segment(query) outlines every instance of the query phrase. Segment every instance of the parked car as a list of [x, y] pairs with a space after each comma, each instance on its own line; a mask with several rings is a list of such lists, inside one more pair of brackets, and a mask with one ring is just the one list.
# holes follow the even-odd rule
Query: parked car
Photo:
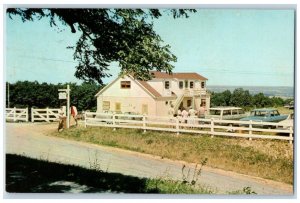
[[242, 121], [248, 121], [253, 120], [251, 121], [266, 122], [277, 122], [282, 121], [286, 119], [287, 119], [288, 115], [280, 115], [280, 113], [275, 109], [255, 109], [251, 111], [250, 116], [240, 119]]
[[236, 107], [212, 107], [211, 109], [210, 107], [207, 115], [205, 115], [205, 118], [211, 118], [223, 120], [237, 120], [247, 116], [247, 115], [242, 108]]
[[282, 121], [278, 122], [278, 124], [277, 128], [280, 129], [290, 129], [289, 125], [290, 126], [293, 126], [294, 124], [294, 113], [292, 113], [288, 115], [287, 119], [286, 119]]

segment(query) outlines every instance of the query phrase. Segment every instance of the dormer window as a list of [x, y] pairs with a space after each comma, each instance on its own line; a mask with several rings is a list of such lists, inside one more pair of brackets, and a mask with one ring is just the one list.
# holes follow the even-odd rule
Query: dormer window
[[183, 89], [183, 81], [179, 81], [179, 89]]
[[194, 82], [192, 81], [190, 81], [190, 87], [191, 89], [194, 88]]
[[170, 81], [165, 81], [164, 86], [165, 84], [165, 89], [169, 89], [170, 87]]
[[201, 88], [205, 88], [205, 82], [201, 82]]
[[121, 89], [130, 89], [131, 87], [131, 81], [121, 81]]

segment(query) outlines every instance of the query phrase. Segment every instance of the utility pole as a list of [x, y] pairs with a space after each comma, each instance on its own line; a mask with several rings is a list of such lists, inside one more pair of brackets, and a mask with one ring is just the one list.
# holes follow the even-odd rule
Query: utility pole
[[10, 106], [10, 99], [9, 101], [10, 97], [9, 94], [10, 96], [9, 91], [9, 82], [7, 82], [7, 99], [8, 103], [7, 104], [7, 108], [11, 107]]
[[68, 84], [67, 87], [67, 92], [66, 90], [67, 96], [67, 128], [69, 128], [70, 124], [70, 89]]

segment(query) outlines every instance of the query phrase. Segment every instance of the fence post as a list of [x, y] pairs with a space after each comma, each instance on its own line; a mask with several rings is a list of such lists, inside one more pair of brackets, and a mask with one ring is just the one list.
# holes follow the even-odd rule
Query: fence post
[[143, 116], [143, 133], [146, 133], [146, 117], [144, 113]]
[[26, 122], [28, 122], [28, 113], [29, 115], [28, 106], [26, 109]]
[[16, 107], [14, 107], [14, 115], [13, 113], [14, 117], [14, 123], [16, 120]]
[[179, 117], [177, 115], [176, 120], [176, 134], [179, 135]]
[[85, 111], [84, 114], [85, 122], [84, 120], [85, 124], [84, 125], [86, 129], [87, 127], [87, 115]]
[[46, 119], [48, 123], [49, 121], [49, 115], [48, 106], [46, 109], [47, 114], [46, 112]]
[[292, 139], [293, 135], [292, 137], [293, 133], [292, 134], [293, 130], [291, 125], [289, 129], [290, 131], [289, 137], [290, 139], [289, 144], [292, 144]]
[[214, 136], [214, 118], [211, 118], [211, 138], [215, 137]]
[[253, 140], [252, 139], [252, 137], [251, 138], [250, 136], [252, 136], [252, 121], [251, 119], [250, 122], [249, 127], [249, 141]]
[[34, 110], [35, 109], [31, 108], [31, 122], [34, 122]]
[[114, 126], [113, 131], [116, 131], [115, 120], [115, 113], [113, 113], [113, 128]]

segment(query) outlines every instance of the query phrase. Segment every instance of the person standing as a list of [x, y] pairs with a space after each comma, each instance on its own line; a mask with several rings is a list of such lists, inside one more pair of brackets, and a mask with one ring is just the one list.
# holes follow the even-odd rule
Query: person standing
[[173, 105], [171, 104], [169, 109], [168, 112], [169, 117], [173, 117], [175, 112], [174, 109]]
[[184, 123], [187, 123], [187, 119], [189, 115], [189, 114], [185, 109], [182, 111], [182, 115]]
[[181, 108], [178, 108], [177, 115], [177, 117], [179, 121], [179, 123], [182, 123], [182, 112]]
[[199, 111], [199, 116], [200, 118], [204, 118], [205, 116], [205, 108], [202, 106], [200, 106]]
[[189, 112], [188, 112], [191, 119], [190, 122], [187, 123], [191, 124], [195, 124], [195, 120], [194, 120], [196, 117], [196, 111], [191, 107], [190, 106]]

